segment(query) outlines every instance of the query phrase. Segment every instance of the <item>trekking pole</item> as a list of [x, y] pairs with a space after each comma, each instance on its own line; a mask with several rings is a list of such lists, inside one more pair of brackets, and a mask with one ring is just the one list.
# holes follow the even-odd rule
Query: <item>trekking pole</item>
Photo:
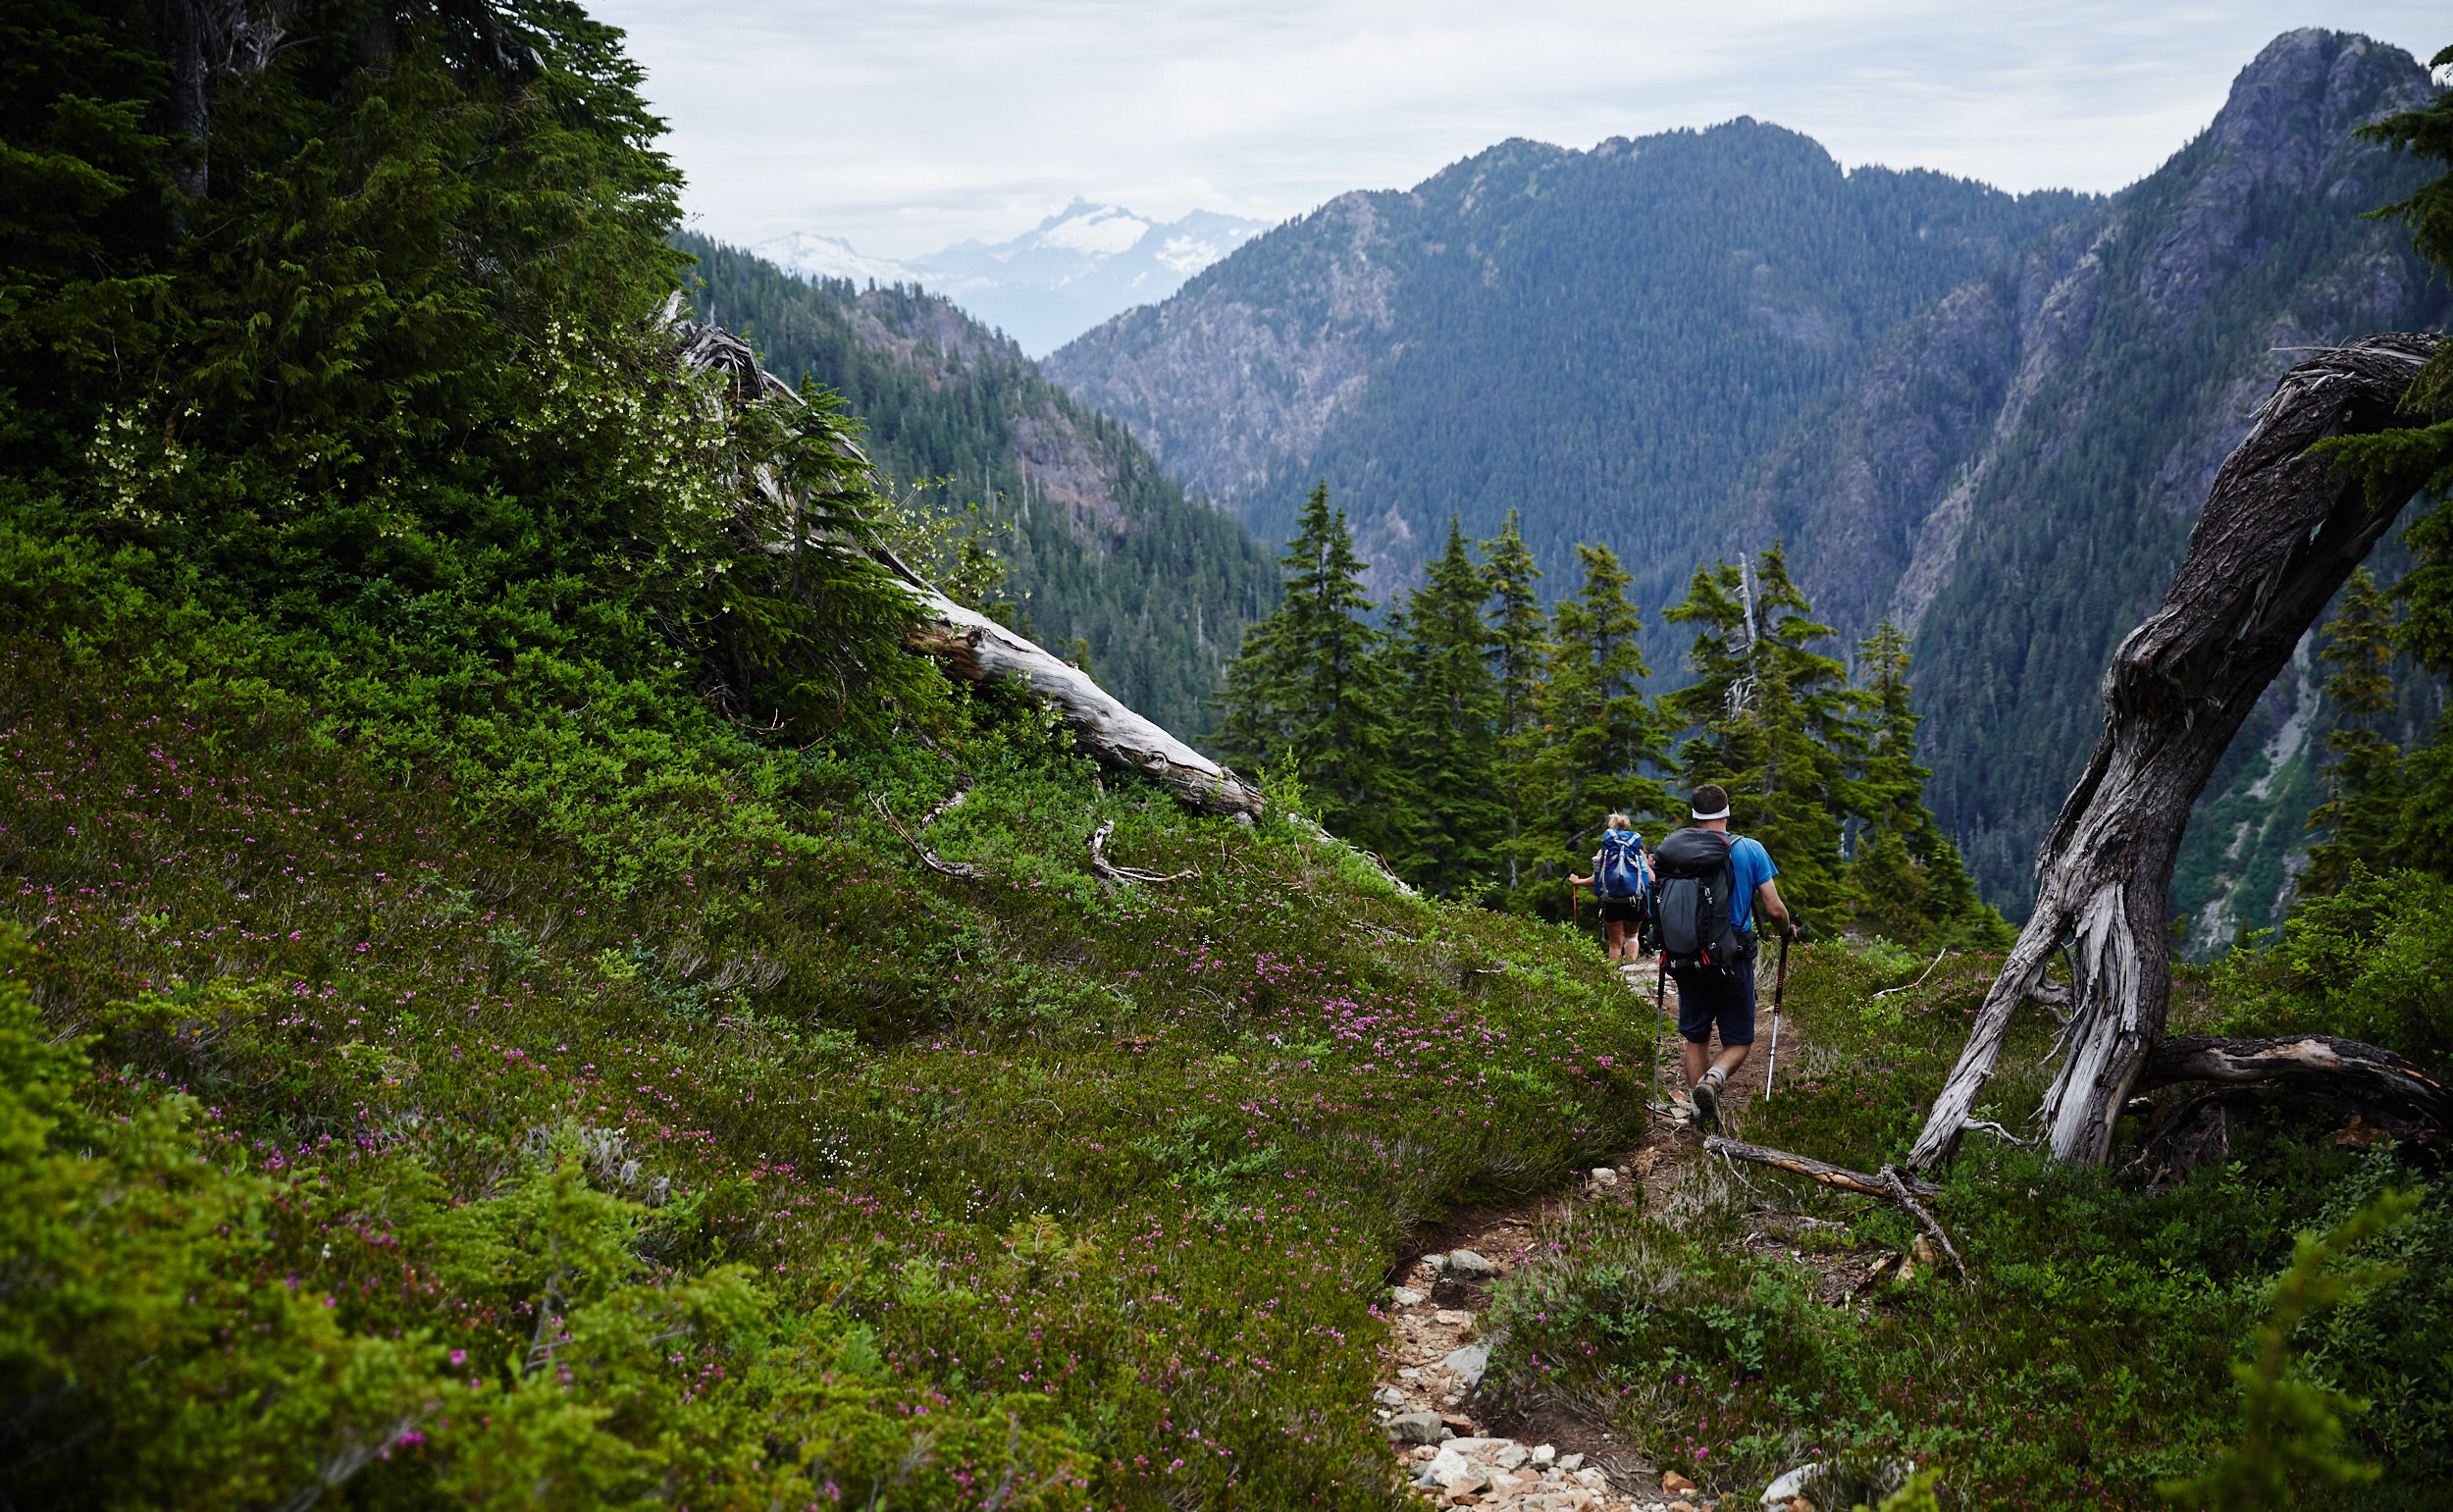
[[1776, 975], [1771, 1045], [1767, 1062], [1764, 1092], [1765, 1102], [1771, 1100], [1773, 1093], [1773, 1078], [1776, 1071], [1780, 1013], [1784, 995], [1788, 951], [1791, 935], [1783, 933]]
[[1656, 957], [1656, 1015], [1655, 1035], [1652, 1045], [1652, 1064], [1650, 1069], [1650, 1096], [1655, 1100], [1662, 1100], [1663, 1096], [1658, 1085], [1660, 1069], [1665, 994], [1666, 968], [1666, 950]]

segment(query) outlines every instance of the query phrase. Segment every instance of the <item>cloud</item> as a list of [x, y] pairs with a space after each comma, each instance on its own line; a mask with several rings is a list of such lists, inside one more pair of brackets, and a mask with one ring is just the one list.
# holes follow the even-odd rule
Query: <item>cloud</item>
[[1816, 136], [1844, 162], [1933, 167], [2013, 188], [2114, 189], [2149, 172], [2211, 120], [2235, 73], [2276, 32], [2312, 23], [2364, 31], [2426, 56], [2453, 37], [2438, 6], [2344, 0], [2318, 17], [2278, 0], [2220, 5], [2082, 0], [2057, 5], [1852, 0], [1703, 5], [1348, 0], [1144, 1], [872, 0], [791, 5], [777, 0], [597, 0], [595, 13], [629, 31], [705, 230], [741, 241], [802, 229], [846, 237], [867, 254], [910, 257], [968, 235], [1002, 240], [1080, 194], [1168, 219], [1199, 207], [1272, 219], [1301, 213], [1346, 189], [1406, 186], [1497, 140], [1523, 135], [1574, 146], [1750, 114]]

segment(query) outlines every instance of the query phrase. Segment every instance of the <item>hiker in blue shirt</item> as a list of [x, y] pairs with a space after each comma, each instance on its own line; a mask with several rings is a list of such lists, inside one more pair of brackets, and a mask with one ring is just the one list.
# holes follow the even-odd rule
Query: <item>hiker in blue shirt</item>
[[[1776, 866], [1760, 842], [1728, 834], [1730, 803], [1724, 788], [1706, 783], [1692, 795], [1692, 825], [1669, 836], [1655, 852], [1656, 906], [1661, 912], [1664, 955], [1679, 991], [1679, 1022], [1683, 1041], [1683, 1068], [1699, 1122], [1708, 1127], [1717, 1123], [1717, 1106], [1728, 1076], [1747, 1061], [1754, 1038], [1755, 995], [1753, 965], [1757, 910], [1783, 937], [1795, 938], [1795, 926], [1775, 885]], [[1716, 1059], [1710, 1055], [1710, 1039], [1717, 1028], [1722, 1049]], [[1694, 899], [1703, 898], [1699, 919]]]
[[1606, 832], [1593, 860], [1592, 875], [1569, 875], [1570, 886], [1593, 886], [1598, 900], [1608, 960], [1633, 966], [1638, 961], [1645, 896], [1650, 879], [1642, 838], [1633, 831], [1629, 816], [1613, 811], [1606, 816]]

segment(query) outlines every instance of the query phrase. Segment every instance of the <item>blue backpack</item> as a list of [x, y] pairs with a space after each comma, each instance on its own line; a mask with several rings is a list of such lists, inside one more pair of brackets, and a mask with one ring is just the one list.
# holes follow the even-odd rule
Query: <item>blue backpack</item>
[[1644, 895], [1647, 890], [1649, 869], [1642, 837], [1633, 831], [1608, 830], [1602, 841], [1592, 884], [1594, 894], [1602, 898], [1630, 898]]

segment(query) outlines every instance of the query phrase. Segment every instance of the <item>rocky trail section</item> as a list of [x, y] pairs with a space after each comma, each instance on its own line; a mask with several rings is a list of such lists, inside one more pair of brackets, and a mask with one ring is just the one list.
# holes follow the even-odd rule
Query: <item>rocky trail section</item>
[[[1685, 1091], [1653, 1099], [1644, 1142], [1584, 1173], [1566, 1190], [1520, 1203], [1468, 1209], [1420, 1236], [1427, 1249], [1393, 1269], [1392, 1341], [1383, 1358], [1374, 1403], [1417, 1493], [1435, 1507], [1501, 1507], [1529, 1512], [1704, 1512], [1720, 1503], [1593, 1424], [1556, 1411], [1494, 1415], [1480, 1397], [1481, 1379], [1499, 1340], [1481, 1330], [1492, 1284], [1564, 1249], [1582, 1211], [1604, 1204], [1677, 1216], [1683, 1184], [1713, 1179]], [[1739, 1130], [1763, 1090], [1767, 1057], [1760, 1051], [1733, 1075], [1722, 1103], [1722, 1124]], [[1847, 1257], [1818, 1257], [1828, 1301], [1847, 1301], [1880, 1263], [1862, 1264]], [[1662, 997], [1657, 1087], [1678, 1086], [1678, 991]], [[1779, 1213], [1761, 1213], [1747, 1245], [1799, 1252], [1783, 1230], [1797, 1221]], [[1645, 965], [1621, 970], [1647, 1015], [1653, 1011], [1656, 971]], [[1795, 1070], [1805, 1063], [1805, 1042], [1784, 1016], [1780, 1058]], [[1768, 981], [1760, 1044], [1769, 1049]]]
[[[1391, 1342], [1382, 1359], [1374, 1404], [1417, 1494], [1434, 1507], [1509, 1509], [1518, 1512], [1735, 1512], [1747, 1502], [1707, 1495], [1608, 1432], [1557, 1410], [1523, 1415], [1493, 1413], [1478, 1393], [1493, 1348], [1503, 1343], [1481, 1330], [1493, 1283], [1565, 1250], [1581, 1214], [1598, 1206], [1636, 1207], [1676, 1220], [1682, 1208], [1729, 1177], [1723, 1161], [1708, 1161], [1685, 1092], [1668, 1091], [1652, 1102], [1644, 1140], [1577, 1177], [1568, 1189], [1526, 1201], [1468, 1209], [1420, 1236], [1426, 1248], [1392, 1269]], [[1812, 1221], [1766, 1209], [1752, 1215], [1744, 1244], [1810, 1264], [1822, 1274], [1824, 1301], [1848, 1306], [1873, 1279], [1910, 1259], [1890, 1255], [1804, 1252], [1795, 1243], [1798, 1227]], [[1770, 1026], [1767, 979], [1756, 1054], [1731, 1078], [1721, 1106], [1723, 1128], [1739, 1132], [1764, 1088]], [[1675, 985], [1663, 999], [1664, 1031], [1657, 1045], [1658, 1087], [1678, 1085]], [[1779, 1076], [1805, 1069], [1812, 1051], [1792, 1017], [1784, 1014]], [[1621, 968], [1644, 1013], [1653, 1012], [1656, 975], [1650, 965]]]

